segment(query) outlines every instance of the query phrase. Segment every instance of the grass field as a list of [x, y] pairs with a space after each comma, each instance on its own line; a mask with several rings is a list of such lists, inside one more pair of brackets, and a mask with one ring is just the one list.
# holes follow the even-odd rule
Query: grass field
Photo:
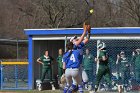
[[[64, 93], [62, 91], [58, 90], [53, 91], [51, 90], [37, 91], [39, 90], [3, 90], [5, 91], [0, 91], [0, 93]], [[118, 93], [116, 92], [107, 92], [104, 91], [100, 92], [97, 93]], [[140, 91], [136, 91], [138, 92], [126, 92], [129, 93], [140, 93]], [[87, 91], [83, 92], [86, 93], [90, 93]]]

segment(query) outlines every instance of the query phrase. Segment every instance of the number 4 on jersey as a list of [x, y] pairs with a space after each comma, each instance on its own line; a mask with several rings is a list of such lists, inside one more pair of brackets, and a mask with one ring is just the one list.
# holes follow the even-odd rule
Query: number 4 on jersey
[[73, 53], [70, 58], [70, 61], [71, 59], [74, 63], [76, 61]]

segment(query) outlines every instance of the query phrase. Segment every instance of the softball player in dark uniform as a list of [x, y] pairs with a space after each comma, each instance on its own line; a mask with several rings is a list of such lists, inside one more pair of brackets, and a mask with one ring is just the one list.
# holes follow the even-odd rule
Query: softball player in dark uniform
[[87, 89], [90, 90], [92, 89], [93, 80], [93, 76], [94, 70], [93, 71], [94, 63], [94, 59], [93, 55], [89, 53], [89, 49], [86, 49], [86, 53], [83, 58], [83, 63], [82, 63], [84, 70], [87, 74], [88, 78], [88, 86], [85, 86], [89, 88]]
[[52, 81], [52, 71], [51, 67], [53, 59], [52, 57], [48, 55], [48, 51], [46, 49], [45, 53], [46, 54], [37, 59], [37, 62], [41, 64], [42, 64], [42, 70], [41, 81], [43, 82], [45, 78], [47, 72], [50, 77], [50, 81]]
[[63, 73], [63, 62], [62, 64], [63, 53], [62, 49], [59, 49], [58, 53], [59, 52], [58, 58], [57, 56], [58, 68], [58, 73], [59, 77], [61, 77]]
[[[120, 55], [117, 55], [117, 59], [116, 63], [117, 67], [118, 71], [117, 69], [119, 78], [118, 83], [118, 87], [119, 91], [123, 91], [124, 89], [124, 92], [127, 92], [129, 86], [130, 72], [130, 64], [128, 58], [126, 56], [124, 51], [121, 51]], [[119, 88], [123, 86], [123, 89]]]
[[108, 64], [108, 56], [106, 51], [106, 47], [104, 42], [103, 42], [98, 45], [99, 53], [99, 57], [97, 58], [95, 58], [96, 63], [98, 60], [99, 62], [99, 68], [98, 66], [96, 76], [95, 89], [95, 93], [96, 93], [96, 92], [98, 89], [99, 84], [103, 76], [105, 76], [105, 78], [108, 83], [109, 86], [111, 83], [111, 75], [110, 70]]

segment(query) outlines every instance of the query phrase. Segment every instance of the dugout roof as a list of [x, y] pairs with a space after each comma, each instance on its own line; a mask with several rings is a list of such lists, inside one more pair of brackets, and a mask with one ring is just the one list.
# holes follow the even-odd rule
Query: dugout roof
[[[83, 32], [83, 28], [60, 28], [58, 29], [26, 29], [24, 30], [26, 35], [64, 35], [77, 34], [81, 34]], [[122, 34], [120, 35], [125, 34], [140, 34], [140, 27], [116, 27], [114, 28], [92, 28], [91, 30], [91, 34], [98, 35], [113, 34]]]

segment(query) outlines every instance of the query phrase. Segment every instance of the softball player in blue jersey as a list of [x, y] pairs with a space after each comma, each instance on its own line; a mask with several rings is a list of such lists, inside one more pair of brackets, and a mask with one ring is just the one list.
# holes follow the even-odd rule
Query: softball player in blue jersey
[[[88, 28], [90, 28], [89, 24], [88, 26], [84, 26], [84, 31], [80, 38], [78, 40], [76, 36], [72, 37], [70, 40], [71, 43], [72, 41], [74, 51], [78, 51], [80, 53], [79, 58], [79, 62], [81, 65], [83, 56], [82, 53], [83, 55], [82, 51], [81, 51], [84, 46], [88, 41], [90, 37], [90, 29]], [[74, 80], [74, 78], [73, 77], [72, 82], [71, 79], [72, 78], [67, 78], [67, 79], [69, 82], [70, 80], [72, 84], [73, 81], [73, 83], [70, 89], [71, 91], [75, 89], [76, 88], [78, 87], [76, 85], [79, 84], [78, 86], [79, 86], [79, 92], [81, 88], [81, 93], [82, 93], [82, 88], [81, 84], [82, 83], [79, 83], [80, 80], [80, 82], [83, 81], [81, 79], [81, 72], [80, 72], [78, 77], [79, 77], [78, 81], [79, 80], [78, 83], [75, 78]], [[86, 31], [88, 31], [87, 38], [84, 40], [83, 40], [86, 33]], [[69, 87], [65, 87], [64, 91], [65, 90], [65, 93], [66, 93], [66, 91], [68, 88]], [[71, 71], [66, 72], [69, 73], [69, 74], [74, 72]], [[75, 72], [77, 72], [76, 70]]]
[[[79, 93], [83, 93], [82, 82], [81, 77], [80, 79], [80, 74], [79, 70], [81, 62], [80, 64], [80, 51], [76, 50], [73, 49], [73, 43], [71, 42], [70, 41], [67, 45], [67, 47], [68, 51], [64, 54], [63, 59], [63, 68], [66, 69], [65, 72], [65, 76], [67, 84], [66, 85], [64, 89], [64, 93], [72, 93], [72, 92], [76, 87], [77, 83], [78, 85], [78, 89]], [[74, 80], [76, 82], [71, 82]]]
[[[74, 46], [73, 48], [74, 48], [74, 50], [78, 50], [80, 52], [80, 62], [82, 64], [82, 59], [83, 59], [83, 48], [87, 42], [87, 44], [90, 38], [90, 30], [91, 29], [90, 26], [86, 28], [84, 28], [84, 32], [85, 30], [88, 30], [88, 32], [86, 38], [83, 40], [82, 36], [80, 37], [80, 39], [77, 39], [77, 36], [75, 36], [70, 39], [70, 42], [73, 42]], [[88, 82], [88, 77], [86, 73], [84, 70], [82, 70], [82, 67], [80, 67], [80, 71], [81, 71], [81, 78], [82, 78], [84, 84], [86, 84]], [[79, 43], [79, 41], [81, 42]], [[81, 40], [82, 37], [82, 40]], [[88, 29], [87, 29], [88, 28]], [[81, 41], [80, 40], [81, 40]]]

